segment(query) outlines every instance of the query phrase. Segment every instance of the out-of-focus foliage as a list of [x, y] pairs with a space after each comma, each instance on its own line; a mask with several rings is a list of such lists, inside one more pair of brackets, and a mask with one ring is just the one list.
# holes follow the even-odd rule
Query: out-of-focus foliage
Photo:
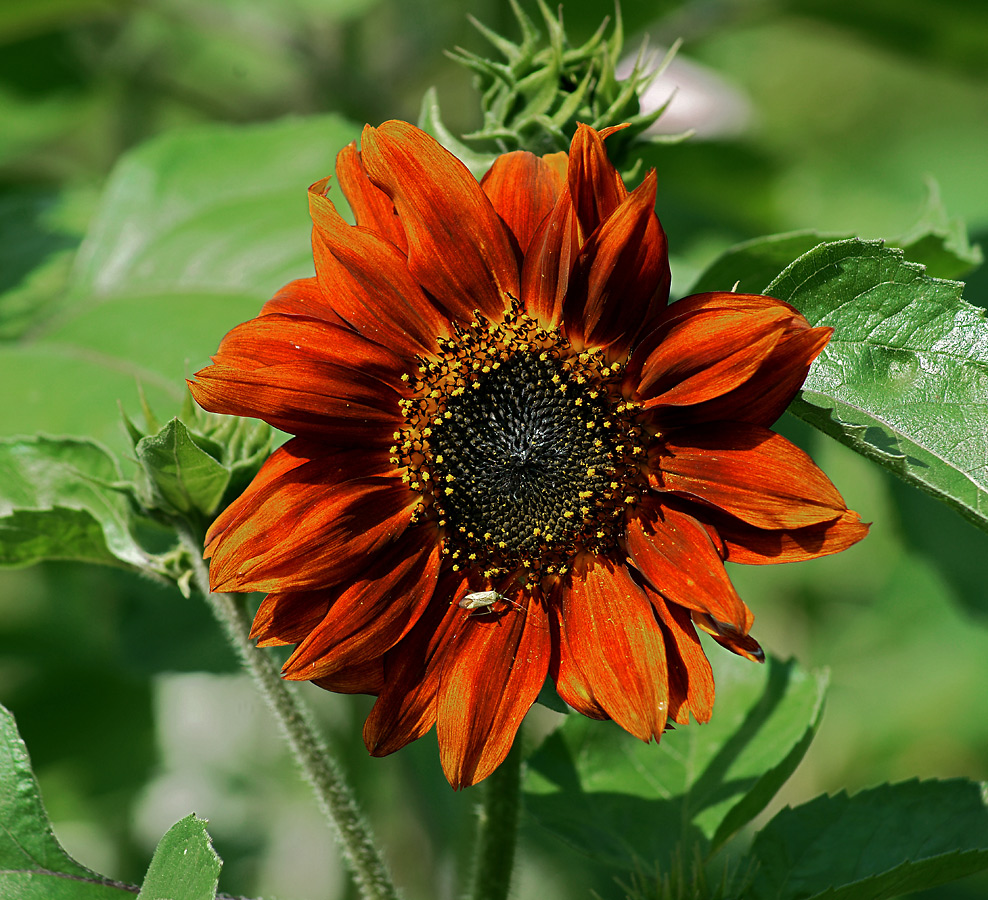
[[[268, 124], [287, 115], [338, 114], [351, 122], [417, 117], [423, 92], [435, 84], [446, 123], [456, 132], [478, 127], [480, 117], [464, 71], [441, 54], [447, 48], [487, 49], [464, 15], [513, 35], [507, 4], [440, 0], [43, 0], [0, 3], [0, 359], [4, 435], [36, 429], [78, 436], [78, 412], [99, 404], [107, 440], [121, 455], [136, 452], [117, 420], [116, 402], [139, 409], [133, 362], [161, 375], [142, 381], [163, 420], [180, 411], [183, 376], [207, 354], [231, 320], [199, 302], [176, 314], [167, 299], [170, 288], [195, 282], [214, 301], [220, 292], [248, 318], [280, 279], [310, 274], [304, 188], [332, 170], [333, 153], [356, 133], [328, 125], [331, 119]], [[730, 245], [766, 234], [803, 229], [869, 238], [902, 238], [920, 219], [931, 176], [949, 216], [966, 219], [975, 241], [988, 239], [988, 70], [988, 37], [977, 1], [715, 0], [621, 6], [630, 46], [646, 27], [659, 45], [684, 37], [683, 53], [740, 91], [750, 105], [747, 126], [716, 138], [654, 149], [646, 161], [659, 171], [658, 210], [669, 237], [679, 294]], [[64, 563], [0, 573], [0, 700], [13, 709], [31, 752], [57, 833], [73, 858], [114, 877], [140, 884], [160, 835], [192, 809], [206, 819], [224, 864], [221, 887], [235, 894], [348, 897], [331, 840], [249, 691], [237, 678], [215, 626], [195, 600], [128, 573]], [[849, 500], [874, 525], [867, 541], [842, 556], [790, 568], [732, 568], [732, 576], [757, 615], [755, 633], [776, 655], [831, 669], [832, 693], [816, 741], [769, 814], [824, 792], [916, 778], [988, 777], [988, 582], [982, 574], [988, 539], [955, 514], [789, 420], [786, 432], [812, 450]], [[469, 856], [470, 791], [454, 796], [443, 782], [431, 737], [387, 760], [369, 760], [358, 735], [368, 700], [326, 694], [307, 690], [353, 778], [409, 897], [428, 897], [437, 877], [452, 897], [451, 864]], [[229, 185], [226, 208], [210, 209], [205, 185], [154, 234], [133, 232], [132, 254], [112, 261], [76, 249], [92, 222], [109, 222], [129, 237], [124, 211], [157, 191], [141, 160], [161, 161], [192, 140], [187, 125], [218, 135], [226, 123], [284, 136], [295, 167], [238, 154], [235, 130], [200, 147]], [[517, 896], [622, 898], [614, 880], [530, 824], [524, 838]], [[574, 43], [586, 40], [600, 24], [601, 4], [575, 0], [563, 12]], [[223, 229], [250, 230], [271, 240], [247, 261], [224, 256]], [[114, 329], [116, 303], [142, 309], [146, 319], [135, 333]], [[982, 898], [985, 879], [937, 889], [936, 898]], [[673, 67], [658, 85], [681, 85], [670, 112], [689, 102], [690, 75]], [[971, 274], [965, 300], [988, 307], [988, 276]], [[108, 196], [105, 178], [124, 152], [151, 138], [156, 142], [136, 150]], [[930, 273], [953, 279], [969, 273], [936, 268], [965, 256], [957, 246]], [[555, 726], [555, 716], [541, 709], [534, 730]], [[171, 179], [186, 177], [177, 151]], [[743, 276], [723, 271], [722, 290]], [[295, 214], [273, 207], [296, 197]], [[71, 363], [75, 379], [51, 375]]]

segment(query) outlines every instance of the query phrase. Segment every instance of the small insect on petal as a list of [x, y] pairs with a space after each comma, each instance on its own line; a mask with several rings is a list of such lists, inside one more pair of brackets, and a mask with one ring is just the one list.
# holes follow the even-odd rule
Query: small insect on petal
[[481, 591], [465, 595], [458, 603], [459, 607], [469, 610], [471, 614], [480, 615], [493, 612], [493, 604], [498, 601], [503, 601], [523, 611], [525, 610], [521, 605], [506, 596], [495, 591]]

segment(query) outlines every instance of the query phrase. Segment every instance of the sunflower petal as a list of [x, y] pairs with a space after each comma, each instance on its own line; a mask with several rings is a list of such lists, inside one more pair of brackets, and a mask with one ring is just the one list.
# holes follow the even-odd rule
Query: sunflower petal
[[378, 658], [362, 662], [324, 677], [312, 680], [314, 684], [326, 690], [339, 693], [377, 695], [382, 688], [384, 681], [384, 669], [382, 659]]
[[462, 625], [464, 613], [452, 599], [469, 591], [467, 579], [461, 574], [446, 571], [440, 578], [432, 601], [409, 633], [385, 655], [385, 683], [364, 725], [363, 736], [366, 747], [372, 756], [386, 756], [427, 733], [436, 722], [436, 698], [443, 655], [453, 635]]
[[346, 324], [333, 309], [328, 299], [319, 286], [318, 280], [314, 277], [294, 280], [282, 288], [262, 307], [260, 315], [281, 314], [323, 319], [336, 325], [342, 326]]
[[541, 224], [553, 209], [560, 194], [566, 190], [565, 178], [558, 170], [539, 157], [527, 151], [516, 151], [499, 156], [479, 183], [496, 211], [515, 239], [521, 254], [527, 253], [533, 237]]
[[320, 186], [320, 182], [309, 189], [309, 200], [314, 226], [312, 240], [317, 277], [325, 295], [332, 297], [333, 306], [339, 315], [362, 335], [407, 357], [424, 352], [435, 353], [437, 337], [448, 337], [448, 322], [425, 295], [416, 280], [409, 274], [405, 257], [392, 243], [370, 230], [349, 225], [339, 214]]
[[656, 591], [674, 604], [708, 614], [721, 621], [731, 623], [739, 632], [748, 633], [754, 617], [737, 594], [725, 570], [723, 562], [704, 526], [686, 514], [672, 508], [653, 506], [628, 521], [625, 534], [628, 552], [636, 567]]
[[465, 617], [459, 633], [447, 649], [438, 694], [437, 732], [443, 769], [454, 790], [474, 784], [489, 775], [507, 756], [522, 720], [536, 699], [546, 679], [551, 651], [549, 627], [542, 603], [528, 602], [526, 611], [514, 610], [493, 620], [472, 616]]
[[664, 438], [661, 450], [650, 460], [655, 478], [662, 489], [698, 499], [719, 508], [756, 527], [767, 529], [792, 529], [836, 520], [846, 512], [846, 505], [838, 491], [807, 454], [781, 436], [760, 426], [742, 423], [718, 423], [676, 430]]
[[546, 328], [557, 328], [561, 321], [564, 303], [569, 287], [570, 277], [578, 255], [580, 245], [575, 211], [569, 193], [565, 191], [560, 194], [553, 209], [532, 237], [523, 265], [522, 276], [522, 299], [528, 312], [540, 320]]
[[392, 198], [408, 239], [408, 268], [421, 285], [434, 296], [451, 315], [464, 322], [472, 321], [475, 309], [492, 319], [500, 319], [506, 305], [507, 295], [519, 296], [517, 261], [500, 218], [468, 169], [431, 137], [408, 123], [389, 121], [375, 129], [368, 126], [363, 132], [361, 158], [369, 179]]
[[[372, 230], [396, 246], [403, 254], [407, 255], [407, 239], [400, 219], [391, 198], [369, 180], [355, 141], [340, 150], [336, 162], [336, 177], [353, 213], [356, 225]], [[329, 181], [325, 179], [319, 184]]]
[[607, 220], [628, 195], [622, 178], [608, 158], [603, 141], [604, 137], [619, 129], [607, 130], [605, 136], [585, 124], [578, 124], [569, 152], [568, 185], [581, 231], [581, 239], [586, 240], [602, 222]]
[[715, 693], [712, 669], [701, 645], [688, 610], [674, 604], [669, 604], [661, 597], [645, 589], [649, 598], [664, 627], [669, 674], [670, 704], [670, 718], [683, 725], [688, 724], [690, 711], [698, 723], [707, 723], [712, 713]]
[[432, 597], [439, 573], [440, 545], [434, 534], [430, 541], [420, 527], [407, 531], [341, 590], [324, 618], [313, 628], [284, 665], [282, 675], [293, 680], [314, 680], [357, 664], [363, 659], [381, 656], [405, 636], [422, 614]]
[[257, 647], [283, 646], [300, 643], [324, 618], [338, 591], [320, 589], [311, 591], [280, 592], [268, 594], [261, 603], [255, 615], [249, 637], [257, 640]]
[[620, 726], [642, 740], [658, 739], [665, 727], [668, 709], [668, 687], [664, 638], [648, 599], [624, 566], [595, 561], [588, 564], [584, 573], [572, 572], [570, 591], [562, 593], [562, 614], [570, 651], [594, 700]]

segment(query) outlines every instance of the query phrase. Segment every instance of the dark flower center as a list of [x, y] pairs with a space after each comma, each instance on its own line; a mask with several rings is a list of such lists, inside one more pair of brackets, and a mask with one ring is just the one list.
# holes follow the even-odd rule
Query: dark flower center
[[454, 567], [469, 566], [489, 578], [521, 569], [530, 581], [565, 570], [578, 552], [615, 552], [624, 509], [638, 500], [645, 485], [639, 469], [647, 437], [635, 420], [636, 406], [621, 398], [619, 366], [609, 366], [598, 353], [576, 353], [566, 340], [513, 307], [497, 326], [481, 318], [440, 345], [442, 357], [422, 362], [412, 397], [402, 403], [408, 426], [396, 435], [400, 442], [393, 448], [392, 463], [404, 469], [407, 482], [423, 495], [417, 515], [434, 517], [444, 531], [444, 551], [452, 556]]

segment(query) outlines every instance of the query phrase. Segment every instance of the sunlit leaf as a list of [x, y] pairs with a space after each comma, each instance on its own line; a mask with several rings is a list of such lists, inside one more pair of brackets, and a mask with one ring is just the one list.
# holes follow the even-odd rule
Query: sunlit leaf
[[767, 289], [767, 293], [794, 304], [813, 324], [833, 326], [835, 334], [812, 368], [792, 411], [842, 442], [888, 468], [908, 482], [935, 495], [982, 528], [988, 528], [988, 336], [984, 312], [962, 301], [960, 283], [927, 277], [922, 268], [905, 260], [901, 251], [884, 247], [881, 243], [850, 240], [820, 245], [793, 262]]
[[189, 815], [171, 827], [158, 844], [137, 900], [211, 900], [215, 897], [221, 864], [221, 860], [213, 848], [205, 827], [206, 823], [194, 815]]
[[0, 848], [0, 896], [14, 900], [120, 900], [134, 896], [131, 888], [105, 879], [73, 860], [58, 843], [43, 805], [26, 747], [19, 735], [12, 715], [0, 705]]
[[830, 797], [819, 797], [800, 807], [783, 809], [756, 837], [751, 852], [759, 864], [752, 888], [744, 895], [752, 900], [882, 900], [937, 886], [988, 868], [988, 786], [958, 779], [884, 785], [849, 797], [843, 793]]
[[0, 440], [0, 566], [28, 565], [44, 559], [69, 559], [142, 568], [150, 558], [131, 535], [133, 506], [125, 492], [115, 486], [120, 480], [120, 472], [115, 460], [108, 451], [94, 442], [80, 439], [39, 437]]
[[764, 807], [800, 761], [814, 735], [822, 710], [825, 678], [801, 671], [793, 662], [771, 661], [763, 667], [720, 653], [717, 662], [717, 699], [711, 722], [680, 727], [664, 734], [658, 746], [641, 743], [614, 725], [571, 715], [530, 759], [524, 785], [527, 811], [542, 826], [589, 855], [632, 870], [642, 862], [664, 866], [679, 845], [687, 850], [696, 843], [706, 852], [724, 841]]

